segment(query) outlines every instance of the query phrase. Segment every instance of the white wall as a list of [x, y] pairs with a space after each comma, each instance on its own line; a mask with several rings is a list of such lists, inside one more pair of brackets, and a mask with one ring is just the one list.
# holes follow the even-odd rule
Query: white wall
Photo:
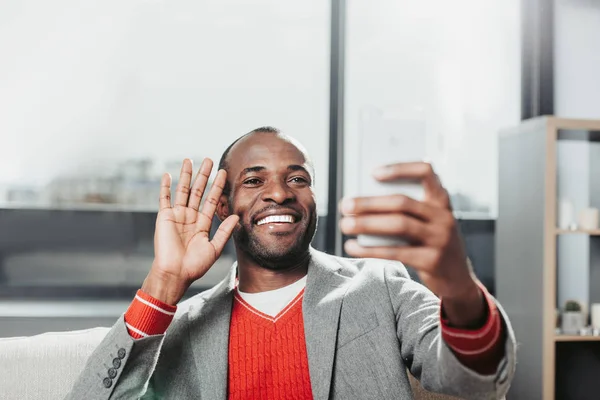
[[555, 0], [555, 45], [554, 49], [555, 71], [555, 114], [562, 117], [600, 119], [600, 3], [596, 0]]

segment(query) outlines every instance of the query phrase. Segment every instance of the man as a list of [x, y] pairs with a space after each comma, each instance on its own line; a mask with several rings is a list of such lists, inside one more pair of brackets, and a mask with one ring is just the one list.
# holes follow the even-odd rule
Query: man
[[[213, 164], [205, 159], [194, 181], [191, 160], [184, 161], [173, 205], [170, 199], [170, 176], [163, 176], [155, 236], [155, 260], [144, 283], [123, 318], [119, 319], [92, 355], [68, 398], [73, 399], [284, 399], [412, 399], [407, 369], [428, 389], [471, 399], [496, 399], [505, 395], [515, 369], [515, 340], [507, 318], [471, 271], [450, 207], [448, 196], [428, 163], [406, 163], [384, 167], [374, 175], [379, 180], [421, 179], [426, 194], [423, 202], [398, 195], [344, 200], [341, 204], [343, 233], [401, 236], [412, 244], [402, 247], [363, 248], [354, 241], [346, 242], [346, 252], [361, 259], [334, 258], [309, 247], [317, 226], [313, 167], [305, 151], [298, 143], [273, 128], [259, 128], [238, 139], [224, 152], [215, 181], [200, 209], [201, 201]], [[232, 233], [238, 258], [227, 277], [219, 285], [176, 306], [192, 282], [203, 276], [219, 257]], [[426, 287], [412, 281], [400, 261], [415, 268]], [[212, 239], [208, 236], [215, 211], [222, 223]]]

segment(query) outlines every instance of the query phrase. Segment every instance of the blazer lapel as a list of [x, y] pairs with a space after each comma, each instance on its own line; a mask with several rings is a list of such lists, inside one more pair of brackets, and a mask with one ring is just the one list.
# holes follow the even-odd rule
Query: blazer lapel
[[227, 399], [228, 367], [228, 350], [230, 322], [237, 265], [236, 262], [227, 277], [213, 289], [213, 293], [207, 296], [206, 301], [199, 307], [190, 311], [189, 316], [189, 332], [191, 345], [194, 358], [199, 374], [198, 378], [201, 390], [201, 398], [212, 400]]
[[342, 300], [349, 286], [350, 279], [340, 274], [341, 266], [334, 258], [311, 248], [311, 260], [309, 266], [303, 304], [303, 314], [311, 385], [314, 399], [328, 399], [330, 390], [333, 366], [337, 341], [337, 334]]

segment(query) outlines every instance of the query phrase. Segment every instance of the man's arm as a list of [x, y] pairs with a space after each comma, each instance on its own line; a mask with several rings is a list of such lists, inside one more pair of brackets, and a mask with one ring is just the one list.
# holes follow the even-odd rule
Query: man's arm
[[130, 336], [135, 339], [139, 339], [150, 336], [164, 334], [169, 326], [176, 312], [177, 308], [161, 301], [151, 296], [140, 289], [131, 304], [124, 316], [124, 321]]
[[89, 358], [85, 367], [66, 399], [139, 399], [147, 393], [150, 379], [155, 369], [166, 332], [175, 314], [176, 306], [192, 283], [203, 276], [219, 257], [238, 220], [237, 216], [231, 215], [223, 221], [211, 241], [209, 236], [212, 220], [226, 181], [226, 171], [219, 171], [201, 210], [200, 205], [212, 167], [212, 160], [205, 159], [192, 185], [192, 164], [190, 160], [184, 160], [173, 206], [171, 202], [171, 177], [167, 173], [162, 177], [159, 204], [154, 241], [155, 258], [149, 273], [126, 313], [119, 319]]
[[[494, 299], [483, 285], [479, 284], [478, 291], [480, 295], [474, 302], [479, 302], [483, 308], [483, 317], [479, 320], [471, 320], [470, 322], [461, 324], [452, 321], [448, 318], [446, 310], [447, 306], [442, 299], [440, 313], [440, 322], [442, 338], [461, 363], [479, 374], [486, 375], [494, 374], [505, 353], [505, 344], [507, 337], [506, 330]], [[456, 309], [460, 313], [461, 308]], [[466, 310], [466, 306], [461, 309]]]
[[130, 336], [123, 318], [120, 318], [90, 356], [82, 372], [65, 400], [96, 399], [139, 399], [143, 397], [147, 390], [150, 378], [156, 366], [160, 350], [164, 339], [164, 335], [153, 335], [137, 340]]
[[[426, 366], [437, 373], [440, 365], [446, 365], [457, 371], [456, 363], [471, 374], [472, 384], [478, 386], [483, 375], [501, 368], [506, 349], [499, 344], [507, 335], [508, 321], [498, 316], [498, 307], [477, 280], [468, 261], [466, 253], [452, 209], [449, 196], [430, 164], [422, 162], [390, 164], [374, 172], [375, 179], [385, 182], [408, 180], [421, 182], [424, 189], [424, 198], [419, 200], [402, 195], [350, 198], [344, 199], [339, 207], [344, 216], [340, 222], [342, 232], [348, 235], [384, 235], [402, 238], [408, 245], [380, 247], [363, 247], [354, 239], [346, 242], [345, 249], [352, 256], [366, 258], [377, 258], [399, 261], [415, 269], [421, 281], [432, 293], [418, 293], [422, 286], [411, 287], [414, 283], [405, 285], [414, 296], [402, 299], [401, 287], [391, 287], [390, 298], [395, 307], [399, 319], [408, 314], [407, 319], [398, 324], [399, 330], [417, 327], [416, 336], [398, 333], [403, 346], [407, 337], [420, 341], [419, 333], [429, 332], [429, 340], [424, 340], [432, 348], [432, 335], [442, 336], [439, 359], [428, 352], [426, 356], [434, 361]], [[437, 389], [451, 390], [452, 382], [444, 379], [438, 382], [428, 379], [421, 383]], [[496, 389], [480, 387], [482, 395], [496, 396]], [[417, 377], [424, 377], [423, 371], [418, 367], [415, 371]], [[426, 306], [423, 311], [419, 308], [421, 304], [416, 299], [423, 301]], [[406, 353], [407, 358], [416, 358], [418, 354]], [[407, 307], [413, 307], [409, 314], [401, 311]], [[442, 300], [442, 305], [432, 305], [437, 301], [436, 296]], [[443, 350], [448, 350], [450, 356], [444, 355]], [[419, 350], [408, 345], [408, 349]], [[415, 314], [421, 319], [414, 319]]]
[[470, 329], [450, 327], [441, 314], [440, 300], [430, 291], [422, 285], [411, 280], [405, 269], [397, 264], [386, 265], [386, 281], [389, 294], [397, 318], [397, 334], [401, 347], [402, 355], [413, 376], [420, 380], [422, 386], [427, 390], [454, 395], [466, 399], [499, 399], [506, 395], [515, 369], [516, 359], [516, 346], [514, 334], [507, 320], [493, 297], [486, 292], [485, 299], [489, 314], [481, 327]]

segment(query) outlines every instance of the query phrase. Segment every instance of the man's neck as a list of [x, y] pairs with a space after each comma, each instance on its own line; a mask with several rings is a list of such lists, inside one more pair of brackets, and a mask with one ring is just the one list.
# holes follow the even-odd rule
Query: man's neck
[[238, 287], [240, 291], [247, 293], [258, 293], [282, 288], [295, 282], [302, 278], [307, 274], [309, 261], [310, 257], [308, 253], [302, 258], [288, 266], [284, 266], [280, 269], [274, 270], [263, 267], [238, 251], [238, 278], [239, 282]]

